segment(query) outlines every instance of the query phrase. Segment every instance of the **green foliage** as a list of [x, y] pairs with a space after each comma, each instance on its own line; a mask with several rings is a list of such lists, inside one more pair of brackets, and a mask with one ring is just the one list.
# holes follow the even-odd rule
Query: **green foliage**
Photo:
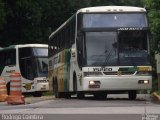
[[159, 31], [160, 27], [160, 0], [145, 0], [143, 1], [147, 9], [149, 18], [149, 23], [152, 36], [151, 38], [152, 38], [151, 44], [152, 48], [152, 63], [154, 71], [152, 72], [154, 73], [153, 80], [153, 90], [157, 90], [158, 88], [158, 82], [156, 74], [156, 63], [154, 55], [155, 55], [155, 52], [160, 52], [160, 29]]
[[159, 90], [155, 92], [158, 93], [156, 94], [160, 95], [160, 90]]
[[158, 51], [160, 52], [160, 49], [158, 47], [158, 43], [160, 46], [160, 29], [159, 31], [160, 25], [160, 0], [144, 0], [144, 4], [146, 5], [148, 12], [150, 27], [150, 28], [152, 35], [152, 48], [153, 52]]
[[4, 11], [5, 11], [4, 8], [4, 2], [3, 4], [2, 0], [0, 0], [0, 30], [3, 29], [3, 25], [7, 22], [5, 22], [5, 17], [6, 15]]
[[11, 44], [15, 44], [36, 43], [48, 43], [48, 37], [52, 31], [53, 32], [56, 29], [79, 9], [85, 7], [99, 6], [116, 5], [140, 6], [142, 6], [142, 2], [139, 0], [132, 0], [134, 1], [128, 0], [77, 0], [0, 0], [0, 46], [7, 46]]
[[43, 96], [50, 96], [54, 94], [53, 91], [47, 91], [49, 92], [45, 92], [44, 91]]
[[157, 77], [153, 76], [152, 83], [152, 91], [154, 91], [158, 90], [158, 82]]

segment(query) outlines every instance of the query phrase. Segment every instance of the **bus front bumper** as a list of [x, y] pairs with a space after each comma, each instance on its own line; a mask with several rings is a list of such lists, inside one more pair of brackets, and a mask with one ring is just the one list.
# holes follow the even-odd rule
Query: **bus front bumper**
[[110, 90], [145, 90], [152, 89], [152, 77], [150, 76], [113, 76], [109, 77], [84, 77], [82, 87], [83, 91], [101, 90], [107, 90], [105, 91]]
[[49, 91], [49, 83], [47, 79], [48, 78], [38, 78], [36, 79], [35, 80], [35, 91]]

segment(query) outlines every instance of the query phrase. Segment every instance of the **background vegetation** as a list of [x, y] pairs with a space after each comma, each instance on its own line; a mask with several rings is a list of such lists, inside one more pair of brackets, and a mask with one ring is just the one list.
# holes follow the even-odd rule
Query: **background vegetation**
[[139, 0], [0, 0], [0, 46], [2, 47], [7, 46], [11, 44], [15, 44], [34, 43], [48, 43], [48, 37], [50, 34], [52, 32], [65, 21], [79, 9], [83, 7], [99, 6], [112, 5], [121, 5], [140, 6], [144, 6], [143, 2]]
[[133, 6], [146, 7], [148, 14], [150, 25], [152, 36], [152, 45], [153, 51], [158, 50], [158, 45], [160, 37], [160, 0], [0, 0], [0, 46], [2, 47], [7, 46], [11, 44], [37, 43], [48, 43], [48, 36], [65, 21], [79, 9], [84, 7], [99, 6], [117, 5], [128, 6]]

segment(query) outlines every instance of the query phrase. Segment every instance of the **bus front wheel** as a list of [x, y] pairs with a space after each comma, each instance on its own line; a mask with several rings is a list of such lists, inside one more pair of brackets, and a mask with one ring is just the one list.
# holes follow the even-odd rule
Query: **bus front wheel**
[[136, 91], [134, 90], [130, 91], [128, 93], [129, 100], [135, 100], [137, 95]]
[[77, 92], [77, 98], [80, 99], [84, 99], [85, 95], [85, 93], [83, 92]]
[[95, 100], [96, 99], [101, 100], [105, 100], [107, 97], [107, 93], [105, 92], [98, 92], [94, 93]]
[[34, 92], [33, 95], [35, 97], [40, 97], [44, 94], [41, 92]]
[[61, 98], [63, 93], [58, 92], [58, 83], [57, 79], [54, 79], [53, 82], [53, 91], [55, 98]]

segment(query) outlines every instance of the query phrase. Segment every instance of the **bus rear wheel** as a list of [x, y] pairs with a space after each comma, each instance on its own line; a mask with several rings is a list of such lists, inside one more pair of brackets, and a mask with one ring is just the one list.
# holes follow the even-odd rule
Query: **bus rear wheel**
[[95, 100], [96, 99], [101, 100], [105, 100], [107, 96], [107, 93], [105, 92], [98, 92], [94, 93]]
[[74, 73], [73, 76], [73, 91], [76, 92], [77, 92], [77, 82], [76, 73]]
[[129, 100], [135, 100], [137, 95], [136, 91], [134, 90], [130, 91], [128, 93]]
[[53, 91], [55, 98], [60, 98], [60, 93], [58, 91], [58, 81], [55, 79], [53, 79]]

